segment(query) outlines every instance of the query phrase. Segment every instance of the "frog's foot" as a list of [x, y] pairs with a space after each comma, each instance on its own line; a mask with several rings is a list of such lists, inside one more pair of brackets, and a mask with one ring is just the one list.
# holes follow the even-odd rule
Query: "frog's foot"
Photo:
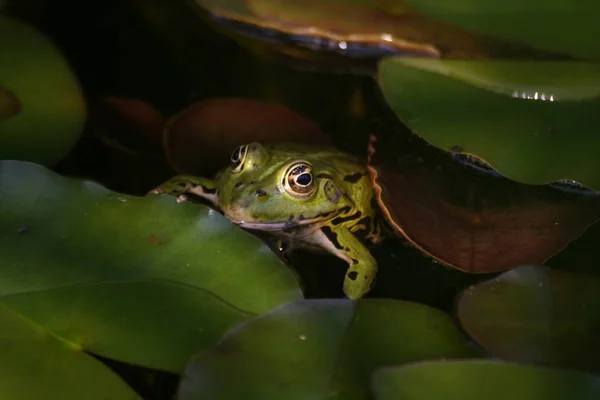
[[343, 289], [346, 296], [352, 300], [357, 300], [369, 292], [374, 281], [378, 269], [376, 261], [367, 248], [347, 229], [338, 227], [333, 229], [328, 226], [323, 226], [316, 236], [316, 238], [321, 246], [338, 257], [348, 262], [349, 266], [344, 281]]
[[193, 193], [215, 204], [216, 204], [216, 191], [214, 182], [200, 177], [180, 175], [172, 178], [149, 192], [149, 194], [157, 195], [162, 194], [168, 194], [177, 197], [177, 202], [180, 203], [187, 201], [188, 199], [187, 193]]

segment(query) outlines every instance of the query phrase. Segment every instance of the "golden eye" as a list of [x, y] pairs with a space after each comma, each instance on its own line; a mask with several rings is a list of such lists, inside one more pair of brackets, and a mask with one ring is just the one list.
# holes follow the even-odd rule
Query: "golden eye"
[[283, 182], [284, 189], [291, 195], [295, 197], [306, 197], [312, 194], [316, 187], [312, 171], [312, 167], [310, 164], [301, 161], [295, 163], [289, 167], [285, 175]]
[[248, 148], [246, 144], [235, 149], [230, 156], [232, 172], [236, 173], [242, 171]]

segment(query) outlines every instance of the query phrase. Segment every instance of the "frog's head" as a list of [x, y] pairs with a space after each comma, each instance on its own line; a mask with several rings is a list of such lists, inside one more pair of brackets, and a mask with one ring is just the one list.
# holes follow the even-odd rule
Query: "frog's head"
[[218, 206], [231, 221], [247, 229], [274, 230], [290, 229], [297, 226], [313, 224], [333, 218], [344, 209], [353, 208], [351, 201], [336, 185], [326, 158], [312, 157], [309, 152], [278, 146], [264, 146], [258, 143], [251, 143], [238, 147], [231, 155], [231, 165], [220, 173], [218, 180]]

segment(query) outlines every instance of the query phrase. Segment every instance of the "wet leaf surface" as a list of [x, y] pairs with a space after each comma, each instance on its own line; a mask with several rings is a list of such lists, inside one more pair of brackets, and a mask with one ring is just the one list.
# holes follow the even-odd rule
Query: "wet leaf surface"
[[228, 164], [231, 152], [240, 145], [251, 142], [270, 143], [286, 141], [320, 145], [330, 145], [330, 139], [315, 122], [281, 105], [241, 98], [222, 98], [209, 100], [192, 105], [181, 112], [170, 121], [166, 129], [165, 148], [170, 164], [180, 173], [190, 173], [205, 176], [211, 176]]
[[249, 399], [284, 399], [329, 398], [359, 399], [368, 398], [370, 373], [376, 368], [428, 359], [469, 357], [475, 355], [449, 317], [441, 311], [415, 303], [387, 300], [369, 299], [356, 302], [345, 300], [308, 300], [286, 305], [248, 321], [231, 330], [213, 350], [202, 353], [189, 364], [181, 384], [178, 399], [182, 400], [204, 398], [233, 399], [243, 397]]
[[12, 159], [36, 162], [46, 165], [53, 165], [65, 156], [79, 138], [85, 122], [85, 103], [76, 78], [62, 55], [48, 39], [31, 26], [12, 18], [0, 16], [0, 51], [3, 60], [11, 60], [0, 64], [0, 159]]
[[521, 63], [505, 62], [403, 60], [395, 58], [382, 61], [379, 66], [378, 82], [388, 103], [402, 121], [417, 134], [435, 146], [445, 150], [460, 146], [462, 152], [480, 157], [490, 164], [500, 173], [513, 180], [530, 184], [544, 184], [564, 179], [574, 180], [594, 189], [600, 190], [600, 162], [597, 155], [600, 150], [600, 141], [594, 127], [600, 124], [600, 115], [597, 111], [600, 104], [600, 66], [586, 63], [554, 62]]
[[222, 215], [204, 206], [196, 204], [178, 204], [173, 196], [158, 196], [136, 197], [112, 192], [95, 183], [62, 177], [40, 166], [30, 163], [2, 161], [0, 167], [0, 262], [11, 267], [0, 281], [0, 295], [13, 294], [109, 280], [148, 279], [162, 279], [191, 285], [212, 293], [234, 306], [249, 312], [263, 312], [282, 303], [303, 297], [293, 275], [266, 246], [253, 236], [229, 223]]
[[122, 380], [99, 361], [75, 348], [70, 347], [59, 339], [48, 334], [46, 330], [5, 305], [0, 304], [0, 325], [2, 329], [0, 335], [0, 345], [2, 349], [2, 357], [0, 357], [0, 373], [2, 377], [2, 385], [0, 385], [0, 397], [7, 399], [22, 399], [41, 400], [50, 397], [68, 400], [74, 399], [107, 400], [129, 400], [140, 399]]
[[426, 145], [418, 137], [389, 131], [373, 140], [370, 173], [377, 183], [376, 191], [381, 191], [380, 206], [386, 211], [396, 233], [407, 237], [413, 244], [439, 261], [468, 272], [491, 272], [509, 269], [524, 264], [541, 264], [584, 233], [587, 227], [600, 220], [600, 196], [593, 193], [562, 190], [548, 186], [533, 186], [520, 184], [461, 163], [452, 155]]
[[467, 333], [493, 356], [518, 362], [544, 364], [590, 371], [597, 373], [600, 371], [600, 362], [597, 356], [600, 351], [600, 299], [598, 295], [600, 288], [600, 279], [586, 274], [579, 274], [533, 266], [523, 266], [471, 287], [464, 292], [458, 302], [457, 313], [463, 327]]
[[[552, 0], [541, 3], [535, 0], [529, 0], [518, 2], [499, 2], [492, 0], [459, 0], [451, 2], [419, 0], [403, 0], [403, 3], [415, 10], [438, 20], [456, 25], [472, 31], [493, 36], [518, 43], [523, 43], [541, 49], [563, 52], [579, 57], [599, 59], [600, 53], [596, 39], [600, 34], [600, 30], [595, 17], [600, 11], [600, 4], [586, 0]], [[559, 29], [552, 28], [558, 26], [562, 27]]]
[[386, 400], [449, 399], [476, 400], [484, 399], [497, 400], [565, 400], [573, 399], [590, 400], [600, 397], [600, 377], [578, 372], [491, 361], [475, 360], [455, 361], [423, 362], [405, 366], [381, 369], [375, 372], [373, 378], [373, 385], [376, 400]]
[[130, 281], [91, 283], [56, 289], [5, 296], [0, 301], [29, 320], [33, 321], [46, 331], [77, 348], [112, 359], [180, 374], [192, 355], [215, 344], [225, 331], [253, 315], [231, 306], [227, 301], [197, 287], [165, 281]]

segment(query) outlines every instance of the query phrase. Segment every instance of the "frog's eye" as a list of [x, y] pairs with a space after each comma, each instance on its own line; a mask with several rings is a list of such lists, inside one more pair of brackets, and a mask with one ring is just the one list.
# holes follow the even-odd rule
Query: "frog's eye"
[[231, 154], [230, 159], [232, 163], [231, 168], [234, 173], [240, 172], [243, 168], [244, 163], [246, 156], [248, 147], [246, 144], [235, 149]]
[[316, 188], [311, 165], [305, 162], [297, 162], [289, 167], [285, 175], [283, 183], [284, 189], [291, 195], [295, 197], [306, 197], [312, 194]]

